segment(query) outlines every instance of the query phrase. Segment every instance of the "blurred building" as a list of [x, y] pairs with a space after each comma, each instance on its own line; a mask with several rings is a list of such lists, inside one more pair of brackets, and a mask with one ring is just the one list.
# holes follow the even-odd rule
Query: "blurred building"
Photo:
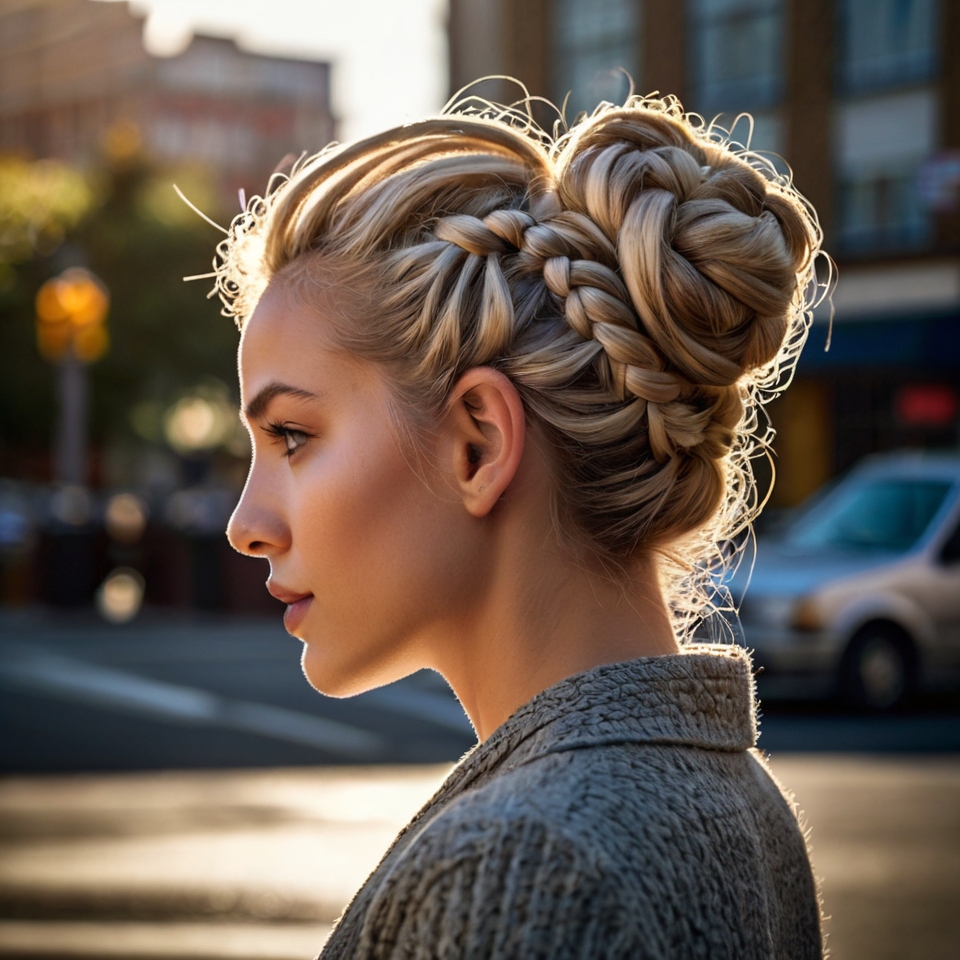
[[199, 162], [214, 168], [230, 188], [261, 189], [268, 175], [287, 152], [321, 148], [333, 138], [334, 124], [330, 106], [330, 66], [326, 63], [259, 55], [240, 50], [231, 39], [196, 35], [186, 50], [174, 57], [156, 57], [147, 52], [142, 42], [143, 22], [124, 4], [85, 0], [5, 0], [0, 6], [0, 151], [22, 151], [34, 157], [58, 157], [82, 163], [95, 157], [106, 145], [122, 150], [138, 144], [160, 162]]
[[[783, 155], [792, 167], [797, 185], [817, 209], [839, 271], [832, 345], [825, 353], [826, 315], [819, 316], [792, 389], [774, 404], [772, 414], [779, 431], [777, 501], [794, 504], [835, 473], [869, 452], [908, 446], [957, 446], [960, 381], [960, 55], [960, 4], [954, 0], [450, 0], [451, 87], [455, 91], [480, 76], [507, 74], [523, 79], [533, 93], [560, 103], [570, 93], [567, 115], [625, 95], [629, 87], [621, 67], [634, 78], [636, 90], [678, 94], [686, 107], [729, 127], [742, 110], [754, 115], [753, 148]], [[514, 99], [517, 93], [489, 83], [481, 92]], [[749, 124], [740, 120], [733, 138], [745, 143]]]
[[[170, 286], [190, 270], [175, 258], [166, 224], [138, 230], [138, 215], [115, 210], [116, 222], [132, 228], [124, 243], [129, 251], [144, 243], [141, 259], [152, 267], [125, 286], [122, 267], [138, 260], [108, 251], [100, 260], [113, 270], [114, 348], [125, 342], [126, 357], [162, 385], [112, 402], [157, 412], [132, 426], [139, 439], [118, 440], [115, 452], [138, 465], [108, 482], [127, 485], [122, 492], [14, 481], [21, 474], [4, 455], [12, 449], [5, 437], [0, 452], [0, 606], [40, 602], [57, 606], [92, 606], [94, 596], [107, 619], [134, 616], [140, 604], [243, 611], [273, 609], [275, 604], [263, 588], [261, 566], [231, 551], [222, 533], [237, 495], [232, 475], [240, 462], [229, 449], [221, 421], [236, 424], [235, 404], [224, 387], [213, 405], [199, 393], [192, 398], [190, 429], [167, 441], [180, 457], [163, 448], [163, 413], [180, 387], [178, 368], [213, 360], [216, 342], [224, 345], [227, 372], [233, 350], [232, 324], [222, 340], [206, 332], [205, 316]], [[169, 57], [152, 56], [143, 46], [143, 22], [126, 3], [85, 0], [0, 0], [0, 153], [66, 160], [80, 168], [95, 167], [106, 156], [116, 160], [141, 156], [160, 167], [202, 166], [207, 172], [195, 182], [213, 179], [226, 209], [237, 210], [237, 189], [259, 193], [285, 154], [323, 148], [334, 136], [328, 63], [252, 54], [223, 37], [194, 36], [184, 51]], [[6, 350], [33, 349], [32, 290], [21, 298], [19, 289], [2, 303]], [[38, 263], [16, 264], [24, 270], [4, 277], [26, 290], [40, 274], [59, 269], [37, 242]], [[178, 312], [178, 318], [153, 339], [154, 310]], [[206, 353], [177, 335], [190, 324], [202, 331]], [[187, 346], [183, 355], [155, 350], [160, 338]], [[36, 468], [23, 471], [23, 479], [39, 480], [46, 472], [38, 455]], [[85, 252], [74, 248], [66, 256], [84, 258]]]

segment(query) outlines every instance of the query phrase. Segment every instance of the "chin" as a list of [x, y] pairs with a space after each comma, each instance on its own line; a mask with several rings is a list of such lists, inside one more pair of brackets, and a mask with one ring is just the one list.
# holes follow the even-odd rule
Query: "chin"
[[335, 698], [349, 698], [388, 684], [412, 673], [417, 668], [400, 672], [378, 669], [369, 662], [360, 662], [331, 657], [321, 643], [311, 646], [308, 642], [304, 647], [301, 662], [303, 674], [312, 687], [323, 695]]
[[349, 670], [344, 670], [342, 665], [337, 664], [308, 644], [305, 644], [301, 661], [303, 674], [312, 687], [320, 693], [330, 697], [341, 698], [354, 696], [365, 691], [363, 685], [357, 683]]

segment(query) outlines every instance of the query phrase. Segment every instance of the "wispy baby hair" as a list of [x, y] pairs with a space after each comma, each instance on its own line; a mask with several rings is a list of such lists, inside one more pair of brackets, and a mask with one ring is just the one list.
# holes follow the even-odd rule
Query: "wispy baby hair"
[[623, 106], [605, 104], [557, 136], [548, 136], [521, 111], [467, 101], [446, 114], [321, 153], [302, 162], [236, 218], [218, 250], [217, 285], [228, 313], [242, 325], [268, 283], [281, 280], [309, 303], [336, 290], [343, 308], [326, 320], [338, 346], [383, 366], [404, 406], [428, 420], [442, 410], [452, 384], [470, 367], [490, 364], [515, 384], [531, 421], [552, 450], [555, 467], [555, 515], [561, 536], [585, 558], [628, 577], [632, 559], [655, 550], [668, 559], [669, 596], [684, 635], [703, 606], [717, 544], [732, 539], [759, 509], [750, 460], [768, 437], [757, 428], [760, 405], [786, 383], [804, 341], [818, 288], [814, 268], [822, 239], [815, 214], [786, 177], [761, 157], [735, 146], [672, 98], [631, 97]]

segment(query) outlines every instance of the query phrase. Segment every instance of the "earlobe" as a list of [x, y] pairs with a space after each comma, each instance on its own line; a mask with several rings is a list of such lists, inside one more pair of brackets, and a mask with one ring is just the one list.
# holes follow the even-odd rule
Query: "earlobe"
[[466, 508], [474, 517], [483, 517], [489, 514], [513, 481], [523, 456], [525, 443], [525, 414], [522, 401], [514, 385], [504, 374], [490, 367], [479, 367], [466, 372], [453, 388], [447, 412], [453, 446], [453, 461], [455, 484]]

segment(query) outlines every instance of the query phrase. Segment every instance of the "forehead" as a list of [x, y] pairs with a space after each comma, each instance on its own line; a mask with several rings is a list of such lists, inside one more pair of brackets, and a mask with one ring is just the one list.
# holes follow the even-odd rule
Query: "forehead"
[[329, 331], [330, 317], [323, 309], [306, 305], [282, 283], [272, 283], [264, 292], [255, 309], [243, 327], [238, 356], [241, 392], [255, 391], [259, 382], [278, 378], [294, 383], [299, 376], [309, 377], [316, 373], [317, 363], [333, 349]]
[[252, 313], [243, 325], [240, 347], [242, 353], [262, 355], [269, 354], [272, 343], [292, 336], [305, 338], [319, 346], [326, 346], [322, 332], [326, 324], [325, 310], [310, 308], [297, 297], [289, 286], [281, 281], [274, 281], [265, 289]]

